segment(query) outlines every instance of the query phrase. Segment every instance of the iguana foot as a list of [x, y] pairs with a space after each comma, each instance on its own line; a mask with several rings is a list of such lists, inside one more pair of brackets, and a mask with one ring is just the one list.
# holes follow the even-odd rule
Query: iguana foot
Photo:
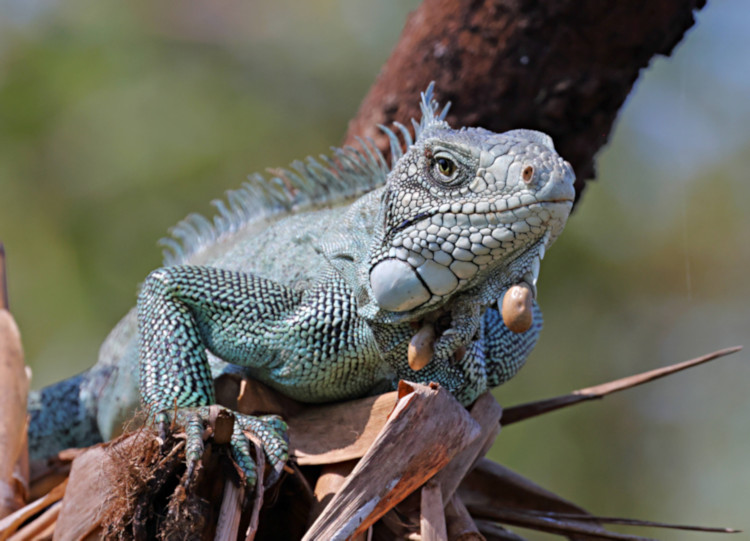
[[[241, 414], [228, 410], [235, 418], [233, 430], [229, 443], [232, 457], [244, 475], [246, 484], [249, 490], [254, 489], [257, 479], [256, 465], [251, 454], [251, 438], [260, 442], [270, 468], [270, 473], [263, 484], [268, 487], [277, 481], [288, 459], [288, 447], [287, 424], [277, 415], [254, 416]], [[186, 442], [187, 482], [192, 479], [197, 465], [203, 456], [204, 450], [203, 436], [210, 414], [208, 406], [189, 408], [179, 408], [176, 413], [176, 423], [185, 427]], [[169, 416], [164, 411], [156, 417], [161, 433], [169, 420]]]
[[231, 440], [232, 457], [242, 470], [245, 475], [248, 486], [252, 489], [256, 482], [255, 464], [250, 454], [250, 441], [246, 435], [247, 432], [257, 437], [260, 441], [270, 468], [270, 473], [266, 478], [264, 483], [266, 487], [273, 485], [279, 478], [288, 459], [288, 444], [287, 425], [278, 415], [266, 415], [258, 417], [236, 413], [236, 419]]
[[468, 346], [474, 339], [480, 327], [482, 315], [478, 304], [471, 302], [457, 302], [451, 310], [451, 325], [437, 339], [434, 346], [434, 359], [438, 361], [460, 362]]

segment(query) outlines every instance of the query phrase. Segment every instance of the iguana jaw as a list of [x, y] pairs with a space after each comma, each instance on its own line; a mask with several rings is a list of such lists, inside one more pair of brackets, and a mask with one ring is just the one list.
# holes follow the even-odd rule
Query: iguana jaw
[[541, 267], [541, 263], [553, 238], [551, 231], [548, 231], [537, 243], [526, 249], [515, 258], [509, 256], [509, 261], [502, 269], [497, 269], [489, 276], [483, 276], [476, 281], [476, 285], [456, 295], [436, 310], [441, 311], [450, 311], [455, 302], [460, 302], [465, 297], [471, 297], [474, 302], [479, 305], [482, 313], [489, 307], [496, 307], [500, 311], [504, 293], [511, 287], [518, 284], [527, 284], [535, 299], [537, 294], [537, 284]]
[[[456, 296], [472, 295], [483, 308], [492, 305], [502, 297], [502, 292], [512, 285], [522, 281], [528, 283], [535, 295], [540, 266], [547, 248], [561, 232], [572, 205], [572, 199], [558, 199], [551, 201], [542, 201], [527, 205], [520, 205], [502, 212], [475, 215], [488, 226], [498, 226], [497, 237], [501, 238], [504, 233], [503, 223], [511, 223], [507, 218], [524, 207], [535, 208], [535, 216], [541, 208], [549, 218], [542, 226], [544, 230], [540, 237], [522, 238], [498, 259], [480, 267], [471, 274], [455, 277], [454, 268], [436, 265], [435, 261], [427, 262], [416, 268], [410, 264], [411, 260], [404, 261], [398, 257], [386, 257], [371, 268], [369, 275], [369, 284], [373, 299], [383, 312], [389, 312], [388, 321], [407, 321], [420, 318], [425, 314], [449, 305]], [[476, 267], [473, 261], [469, 261], [466, 268]], [[429, 222], [430, 216], [421, 218]]]

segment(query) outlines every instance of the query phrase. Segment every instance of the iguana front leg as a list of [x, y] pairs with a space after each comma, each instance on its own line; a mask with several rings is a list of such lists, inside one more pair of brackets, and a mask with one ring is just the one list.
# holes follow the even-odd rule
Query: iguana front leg
[[[213, 384], [206, 354], [206, 348], [231, 363], [260, 365], [274, 356], [266, 338], [273, 324], [294, 309], [300, 300], [300, 293], [260, 277], [208, 267], [179, 266], [163, 268], [151, 273], [145, 282], [138, 298], [140, 378], [141, 398], [160, 424], [166, 424], [172, 411], [176, 411], [177, 420], [186, 426], [187, 440], [187, 459], [191, 470], [202, 456], [203, 446], [201, 435], [208, 415], [208, 406], [215, 402]], [[251, 431], [261, 439], [270, 464], [278, 475], [288, 457], [285, 424], [277, 416], [256, 417], [236, 414], [236, 422], [231, 444], [233, 456], [245, 473], [249, 486], [254, 486], [256, 477], [248, 443], [241, 431]]]
[[431, 360], [424, 368], [414, 371], [403, 361], [405, 347], [398, 348], [394, 343], [388, 351], [388, 356], [400, 378], [421, 381], [434, 381], [448, 388], [463, 405], [470, 405], [481, 394], [513, 377], [523, 365], [538, 339], [542, 326], [542, 314], [535, 300], [532, 305], [533, 323], [530, 328], [521, 333], [513, 332], [507, 328], [499, 312], [492, 306], [482, 312], [478, 303], [460, 302], [450, 308], [451, 321], [446, 324], [446, 313], [431, 317], [433, 321], [426, 324], [440, 327], [441, 323], [448, 326], [433, 346]]
[[481, 308], [477, 302], [469, 297], [460, 297], [450, 309], [451, 321], [449, 328], [445, 330], [435, 343], [434, 352], [434, 360], [456, 361], [460, 362], [466, 347], [476, 338], [482, 322]]

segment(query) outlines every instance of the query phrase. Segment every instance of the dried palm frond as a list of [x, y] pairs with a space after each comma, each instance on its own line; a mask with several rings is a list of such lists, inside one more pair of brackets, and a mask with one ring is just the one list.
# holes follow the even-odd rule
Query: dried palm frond
[[[20, 396], [28, 384], [17, 330], [8, 311], [0, 307], [0, 370], [7, 376], [0, 379], [13, 393], [0, 389], [7, 420], [0, 434], [4, 482], [16, 496], [0, 522], [0, 539], [113, 539], [238, 539], [242, 540], [313, 539], [522, 540], [506, 526], [536, 529], [572, 539], [640, 540], [645, 538], [606, 530], [607, 523], [731, 533], [729, 528], [705, 528], [596, 516], [485, 457], [501, 427], [645, 383], [738, 351], [740, 347], [723, 349], [700, 358], [552, 398], [503, 409], [488, 392], [466, 410], [440, 386], [401, 382], [398, 391], [338, 404], [314, 406], [300, 404], [255, 381], [226, 376], [217, 381], [217, 395], [221, 404], [243, 413], [278, 413], [288, 419], [291, 457], [284, 479], [266, 491], [263, 486], [264, 456], [257, 441], [254, 450], [260, 476], [254, 494], [248, 494], [226, 448], [234, 419], [217, 414], [206, 431], [206, 453], [195, 476], [186, 477], [183, 434], [175, 431], [163, 442], [152, 427], [143, 426], [113, 441], [82, 450], [68, 450], [45, 462], [32, 465], [30, 481], [22, 474], [27, 454], [24, 444], [25, 399]], [[35, 500], [19, 510], [21, 500]], [[0, 290], [4, 274], [0, 264]]]

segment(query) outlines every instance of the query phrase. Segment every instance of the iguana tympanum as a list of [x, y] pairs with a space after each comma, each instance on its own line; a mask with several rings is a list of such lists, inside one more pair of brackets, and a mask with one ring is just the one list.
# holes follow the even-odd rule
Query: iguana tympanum
[[[217, 205], [219, 212], [212, 223], [195, 214], [173, 228], [163, 268], [153, 271], [141, 286], [137, 306], [118, 324], [102, 346], [98, 363], [84, 374], [44, 389], [31, 397], [30, 446], [33, 456], [45, 456], [65, 447], [87, 445], [110, 437], [142, 402], [162, 426], [175, 415], [188, 432], [187, 459], [190, 467], [201, 457], [203, 424], [214, 398], [213, 377], [237, 369], [304, 403], [338, 401], [393, 389], [399, 379], [440, 383], [463, 404], [471, 404], [480, 394], [514, 376], [537, 341], [542, 317], [534, 300], [532, 326], [524, 332], [511, 332], [504, 324], [497, 306], [510, 286], [525, 282], [535, 294], [541, 258], [564, 227], [574, 199], [573, 170], [556, 152], [549, 135], [526, 129], [497, 134], [480, 128], [451, 129], [445, 120], [446, 112], [432, 98], [432, 86], [421, 96], [422, 121], [414, 122], [415, 138], [401, 124], [395, 124], [408, 149], [390, 129], [382, 128], [391, 140], [392, 168], [371, 143], [362, 142], [362, 149], [334, 149], [332, 157], [296, 162], [268, 182], [258, 175]], [[253, 486], [256, 478], [244, 430], [253, 431], [263, 442], [268, 459], [278, 474], [287, 458], [284, 421], [275, 416], [255, 417], [237, 414], [231, 446], [233, 455]], [[438, 333], [428, 364], [416, 371], [410, 366], [406, 354], [416, 327], [432, 321]]]

